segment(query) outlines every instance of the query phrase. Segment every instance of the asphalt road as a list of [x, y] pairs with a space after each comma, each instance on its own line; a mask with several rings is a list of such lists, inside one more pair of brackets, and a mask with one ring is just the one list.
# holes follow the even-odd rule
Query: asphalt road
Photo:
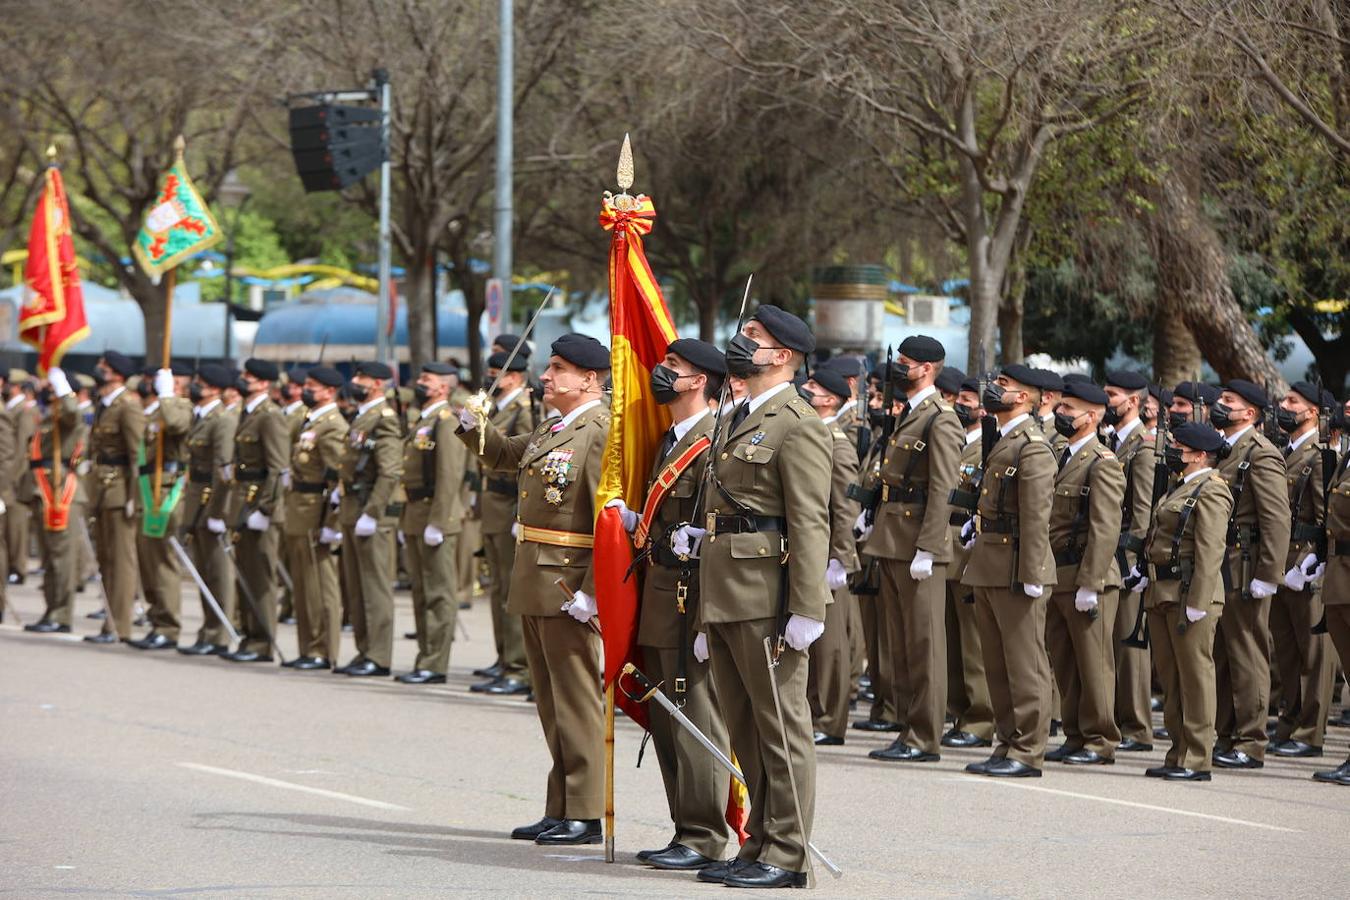
[[[509, 829], [541, 815], [548, 760], [532, 705], [517, 699], [489, 699], [467, 693], [471, 669], [492, 662], [492, 641], [486, 603], [461, 616], [469, 635], [455, 642], [449, 685], [419, 688], [376, 680], [248, 666], [21, 633], [10, 617], [0, 628], [0, 894], [22, 897], [92, 896], [361, 897], [608, 895], [681, 898], [728, 890], [637, 865], [632, 854], [670, 839], [663, 795], [653, 755], [634, 768], [641, 732], [621, 721], [617, 738], [617, 863], [605, 864], [599, 845], [559, 851], [507, 839]], [[1044, 779], [1009, 782], [960, 773], [981, 751], [947, 751], [940, 763], [906, 767], [865, 759], [885, 738], [850, 733], [847, 746], [820, 752], [815, 842], [846, 871], [839, 882], [822, 875], [817, 893], [833, 896], [1143, 897], [1345, 896], [1350, 789], [1313, 783], [1309, 774], [1343, 760], [1350, 731], [1331, 729], [1326, 759], [1275, 762], [1261, 772], [1217, 773], [1212, 784], [1166, 784], [1141, 776], [1163, 753], [1130, 755], [1113, 767], [1084, 770], [1050, 764]], [[9, 593], [24, 621], [36, 620], [42, 605], [32, 582]], [[77, 633], [97, 630], [83, 615], [98, 606], [95, 584], [79, 598]], [[395, 669], [409, 667], [415, 645], [399, 637]], [[407, 595], [399, 595], [399, 635], [412, 621]], [[294, 629], [282, 627], [282, 648], [294, 653]]]

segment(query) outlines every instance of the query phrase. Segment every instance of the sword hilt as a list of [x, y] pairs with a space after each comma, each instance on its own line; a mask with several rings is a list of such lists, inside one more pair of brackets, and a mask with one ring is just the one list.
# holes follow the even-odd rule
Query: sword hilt
[[[648, 701], [656, 694], [660, 687], [660, 683], [655, 684], [631, 662], [624, 664], [619, 677], [616, 681], [619, 690], [631, 701], [635, 703], [643, 703]], [[636, 695], [628, 690], [622, 682], [625, 674], [637, 682], [642, 692]]]

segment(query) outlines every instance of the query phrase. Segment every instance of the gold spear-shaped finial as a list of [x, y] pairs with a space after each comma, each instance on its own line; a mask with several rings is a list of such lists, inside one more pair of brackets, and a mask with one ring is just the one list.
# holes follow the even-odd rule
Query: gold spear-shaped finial
[[57, 153], [57, 148], [55, 142], [52, 142], [46, 149], [46, 157], [50, 165], [51, 164], [55, 164]]
[[605, 193], [606, 200], [617, 210], [632, 210], [637, 208], [638, 204], [637, 199], [628, 193], [634, 182], [634, 165], [630, 137], [626, 132], [621, 148], [616, 174], [616, 179], [621, 192], [615, 196], [609, 192]]
[[175, 156], [177, 160], [182, 160], [185, 152], [186, 144], [185, 138], [181, 133], [175, 138], [174, 145]]

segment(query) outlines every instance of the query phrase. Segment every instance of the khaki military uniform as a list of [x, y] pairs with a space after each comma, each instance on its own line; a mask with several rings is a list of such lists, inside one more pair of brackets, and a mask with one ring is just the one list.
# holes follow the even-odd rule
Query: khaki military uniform
[[[139, 525], [136, 532], [137, 560], [151, 631], [177, 642], [181, 630], [182, 571], [176, 555], [168, 543], [168, 537], [177, 535], [182, 525], [184, 500], [181, 496], [172, 511], [163, 537], [149, 537]], [[152, 503], [157, 441], [163, 436], [163, 473], [161, 477], [161, 500], [171, 492], [176, 482], [186, 479], [187, 449], [186, 438], [192, 422], [192, 404], [184, 398], [171, 397], [159, 399], [144, 415], [144, 464], [138, 471], [150, 478]]]
[[[282, 410], [287, 432], [287, 454], [289, 462], [289, 449], [295, 442], [308, 411], [302, 402], [297, 401]], [[291, 578], [284, 577], [279, 605], [278, 620], [294, 620], [293, 593], [290, 586]], [[297, 566], [296, 561], [290, 558], [288, 547], [283, 537], [279, 542], [279, 550], [277, 558], [278, 576], [282, 574], [283, 567], [287, 577]], [[272, 525], [278, 529], [279, 535], [284, 535], [284, 502], [279, 502], [276, 506]]]
[[[511, 529], [515, 522], [518, 490], [514, 468], [507, 471], [484, 470], [482, 490], [479, 495], [480, 518], [483, 546], [489, 571], [492, 620], [498, 662], [502, 667], [502, 675], [524, 680], [528, 677], [520, 617], [506, 612], [516, 545]], [[527, 385], [503, 407], [494, 411], [490, 421], [508, 437], [532, 432], [536, 426]]]
[[298, 650], [300, 656], [331, 661], [336, 658], [341, 634], [341, 611], [336, 557], [332, 546], [319, 541], [321, 529], [338, 529], [336, 507], [332, 502], [338, 487], [338, 472], [348, 427], [335, 405], [330, 404], [310, 412], [302, 423], [291, 450], [289, 484], [284, 500], [285, 514], [283, 530], [289, 557], [296, 563], [292, 569]]
[[[45, 609], [42, 619], [70, 627], [76, 583], [76, 560], [80, 539], [78, 515], [85, 498], [84, 480], [77, 475], [86, 451], [87, 429], [79, 415], [75, 395], [70, 392], [54, 402], [37, 423], [30, 439], [27, 455], [31, 467], [30, 484], [33, 491], [36, 520], [40, 526]], [[37, 469], [42, 469], [54, 497], [59, 499], [65, 490], [72, 490], [67, 523], [63, 528], [51, 529], [45, 511], [45, 496], [37, 477]], [[53, 454], [59, 445], [59, 460]]]
[[[1325, 634], [1313, 634], [1311, 629], [1323, 616], [1322, 592], [1312, 583], [1299, 592], [1288, 588], [1281, 577], [1279, 588], [1270, 606], [1269, 625], [1277, 669], [1280, 679], [1279, 717], [1274, 741], [1295, 740], [1320, 748], [1323, 744], [1334, 664]], [[1298, 566], [1316, 547], [1322, 535], [1323, 485], [1322, 445], [1313, 431], [1286, 459], [1286, 476], [1292, 523], [1289, 549], [1285, 562], [1286, 570]]]
[[[1225, 532], [1232, 501], [1227, 485], [1216, 470], [1206, 470], [1187, 482], [1179, 483], [1154, 509], [1145, 553], [1149, 563], [1146, 603], [1153, 654], [1164, 693], [1164, 721], [1173, 741], [1165, 759], [1169, 766], [1209, 772], [1215, 735], [1215, 677], [1214, 652], [1216, 625], [1225, 610], [1222, 574]], [[1207, 615], [1180, 631], [1188, 606]], [[1181, 531], [1181, 516], [1188, 507], [1191, 512]]]
[[[850, 664], [850, 699], [859, 693], [861, 677], [867, 672], [867, 640], [864, 631], [861, 604], [857, 595], [852, 594], [850, 589], [847, 626]], [[873, 436], [864, 416], [860, 416], [858, 401], [850, 400], [831, 424], [845, 433], [850, 444], [854, 448], [860, 475], [863, 470], [863, 465], [869, 458]], [[860, 550], [860, 544], [855, 541], [855, 556]]]
[[[592, 561], [594, 502], [610, 420], [608, 407], [596, 401], [564, 426], [561, 420], [545, 420], [530, 434], [507, 437], [489, 423], [482, 460], [490, 470], [516, 468], [519, 487], [518, 543], [507, 610], [522, 616], [526, 653], [541, 724], [553, 761], [544, 816], [561, 819], [597, 820], [603, 812], [603, 712], [601, 695], [600, 642], [596, 633], [561, 610], [562, 598], [555, 581], [562, 578], [568, 592], [580, 591], [595, 597]], [[476, 451], [480, 433], [476, 430], [458, 436]]]
[[[290, 436], [285, 416], [272, 400], [264, 397], [250, 412], [245, 402], [235, 435], [227, 523], [232, 531], [234, 561], [241, 593], [246, 593], [241, 607], [242, 639], [239, 652], [271, 656], [276, 630], [277, 563], [281, 530], [279, 513], [283, 505], [281, 475], [289, 464]], [[266, 528], [257, 531], [248, 526], [248, 519], [256, 511], [268, 519]]]
[[[1113, 453], [1093, 437], [1062, 465], [1055, 479], [1050, 522], [1050, 541], [1057, 568], [1055, 589], [1047, 607], [1046, 643], [1055, 677], [1062, 693], [1061, 716], [1066, 748], [1090, 750], [1113, 760], [1120, 735], [1115, 719], [1114, 631], [1122, 577], [1115, 556], [1121, 532], [1120, 513], [1126, 478]], [[1098, 604], [1093, 613], [1078, 612], [1074, 598], [1081, 587], [1098, 593]]]
[[[1326, 534], [1328, 543], [1326, 565], [1321, 587], [1328, 635], [1344, 667], [1350, 659], [1350, 453], [1341, 459], [1332, 481], [1327, 504]], [[1323, 696], [1329, 698], [1329, 692]]]
[[[233, 458], [235, 419], [218, 400], [208, 410], [194, 409], [194, 420], [188, 434], [189, 480], [184, 504], [183, 521], [191, 542], [191, 560], [227, 618], [233, 621], [235, 614], [235, 590], [233, 574], [223, 548], [222, 535], [210, 532], [208, 519], [226, 520], [228, 490], [227, 469]], [[203, 624], [198, 633], [197, 644], [228, 645], [228, 632], [203, 595], [201, 601]]]
[[[455, 592], [457, 603], [461, 606], [467, 606], [472, 603], [478, 580], [480, 553], [484, 546], [480, 502], [482, 488], [479, 466], [470, 465], [465, 473], [460, 486], [462, 507], [464, 511], [462, 526], [456, 544], [455, 572], [456, 576]], [[462, 385], [452, 390], [449, 400], [452, 415], [456, 416], [473, 395]]]
[[3, 621], [6, 608], [6, 592], [10, 550], [7, 543], [9, 517], [18, 515], [21, 508], [17, 499], [15, 469], [10, 462], [17, 458], [27, 459], [26, 447], [20, 448], [17, 439], [16, 419], [7, 414], [0, 413], [0, 501], [5, 509], [0, 514], [0, 621]]
[[[1131, 739], [1146, 746], [1153, 743], [1151, 704], [1152, 667], [1148, 648], [1130, 647], [1121, 642], [1133, 632], [1143, 598], [1140, 594], [1122, 593], [1117, 604], [1114, 630], [1115, 694], [1115, 717], [1122, 739]], [[1153, 491], [1156, 468], [1155, 439], [1142, 423], [1133, 428], [1115, 451], [1125, 476], [1125, 491], [1122, 503], [1122, 535], [1116, 561], [1122, 578], [1143, 561], [1143, 547], [1151, 521]]]
[[[137, 479], [136, 456], [143, 438], [144, 418], [139, 397], [122, 386], [110, 399], [102, 398], [96, 403], [90, 453], [93, 468], [88, 479], [88, 490], [95, 526], [94, 540], [103, 586], [113, 620], [104, 622], [103, 633], [115, 632], [123, 641], [131, 638], [132, 615], [139, 573], [136, 558], [136, 537], [138, 522], [134, 514]], [[131, 503], [132, 514], [127, 514]]]
[[1218, 463], [1218, 470], [1235, 494], [1226, 562], [1225, 608], [1214, 649], [1218, 696], [1216, 754], [1235, 749], [1263, 761], [1267, 740], [1266, 728], [1270, 688], [1270, 632], [1268, 624], [1271, 598], [1259, 599], [1249, 593], [1249, 582], [1256, 578], [1278, 587], [1284, 576], [1291, 528], [1288, 492], [1283, 455], [1253, 426], [1239, 437], [1227, 458]]
[[[996, 740], [993, 756], [1010, 758], [1037, 769], [1042, 766], [1050, 719], [1050, 671], [1044, 640], [1046, 602], [1056, 580], [1055, 568], [1049, 542], [1049, 517], [1057, 462], [1033, 417], [1026, 417], [1000, 438], [987, 457], [975, 524], [977, 535], [961, 583], [974, 588], [977, 617], [989, 690], [995, 714]], [[1041, 585], [1045, 593], [1035, 600], [1025, 594], [1024, 585]]]
[[[827, 605], [824, 634], [809, 647], [808, 697], [815, 730], [832, 737], [843, 738], [847, 729], [851, 681], [851, 647], [848, 629], [854, 598], [846, 585], [832, 592]], [[829, 422], [832, 441], [832, 462], [829, 507], [830, 525], [829, 559], [838, 560], [847, 574], [860, 569], [853, 530], [859, 511], [858, 503], [847, 495], [848, 487], [857, 481], [858, 461], [856, 450], [845, 431]]]
[[[5, 519], [6, 543], [9, 551], [6, 568], [0, 575], [13, 573], [23, 578], [27, 574], [29, 551], [29, 524], [33, 509], [38, 503], [34, 490], [34, 480], [29, 468], [28, 448], [38, 424], [39, 412], [29, 405], [25, 396], [21, 394], [17, 401], [5, 407], [3, 414], [13, 430], [18, 452], [0, 464], [7, 468], [15, 490], [16, 508], [7, 512]], [[39, 505], [35, 515], [42, 515]], [[39, 519], [38, 530], [43, 530]]]
[[[861, 570], [851, 579], [850, 587], [857, 599], [867, 661], [866, 670], [874, 697], [868, 714], [868, 723], [897, 723], [908, 707], [907, 689], [891, 683], [891, 655], [889, 651], [890, 611], [881, 601], [881, 561], [869, 553], [865, 539], [858, 544]], [[865, 491], [879, 491], [881, 481], [881, 458], [885, 447], [879, 439], [879, 431], [870, 443], [866, 461], [860, 468], [860, 483]], [[896, 700], [898, 690], [906, 698], [904, 708], [897, 713]]]
[[733, 416], [715, 460], [716, 482], [704, 486], [704, 525], [712, 525], [701, 546], [700, 616], [706, 628], [715, 690], [729, 729], [731, 745], [743, 767], [750, 795], [749, 836], [737, 857], [797, 872], [806, 872], [805, 846], [813, 823], [816, 779], [812, 723], [807, 699], [808, 657], [805, 653], [783, 648], [775, 673], [806, 835], [798, 826], [769, 673], [764, 656], [764, 642], [776, 643], [786, 618], [793, 614], [824, 622], [829, 595], [824, 578], [830, 546], [829, 502], [832, 440], [829, 429], [789, 385], [777, 387], [738, 423]]
[[[968, 518], [964, 510], [953, 505], [951, 523], [952, 561], [946, 568], [946, 632], [948, 689], [947, 694], [947, 710], [953, 721], [952, 730], [973, 735], [985, 742], [992, 742], [994, 735], [994, 717], [985, 671], [973, 593], [961, 580], [970, 554], [960, 540], [960, 532]], [[981, 436], [977, 429], [961, 450], [957, 490], [966, 493], [976, 492], [975, 479], [980, 470]]]
[[[351, 424], [344, 444], [341, 468], [343, 494], [340, 516], [344, 537], [341, 559], [351, 603], [353, 630], [359, 658], [387, 668], [391, 665], [394, 622], [392, 585], [395, 575], [395, 529], [403, 507], [394, 501], [403, 471], [403, 430], [398, 415], [382, 397], [360, 411]], [[378, 522], [374, 535], [358, 536], [353, 529], [361, 515], [369, 515]]]
[[[648, 564], [643, 581], [638, 638], [646, 673], [698, 728], [722, 750], [729, 753], [727, 730], [715, 697], [708, 662], [697, 662], [692, 652], [699, 598], [699, 560], [689, 559], [682, 610], [679, 592], [684, 565], [669, 548], [669, 530], [680, 524], [697, 520], [694, 499], [706, 465], [706, 450], [694, 458], [677, 477], [649, 523], [646, 544]], [[728, 837], [725, 815], [730, 784], [727, 774], [701, 745], [659, 705], [650, 704], [650, 732], [660, 768], [674, 830], [673, 841], [712, 859], [721, 859]], [[647, 490], [649, 494], [670, 465], [682, 458], [700, 438], [710, 436], [716, 420], [710, 413], [699, 420], [663, 457], [658, 451]]]

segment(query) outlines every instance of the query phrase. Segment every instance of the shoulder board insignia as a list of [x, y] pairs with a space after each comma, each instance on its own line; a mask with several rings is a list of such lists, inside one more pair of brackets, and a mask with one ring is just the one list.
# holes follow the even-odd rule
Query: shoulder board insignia
[[1028, 441], [1038, 442], [1045, 440], [1042, 435], [1028, 431], [1024, 433], [1024, 435]]
[[438, 413], [438, 418], [442, 419], [446, 419], [450, 418], [452, 414], [450, 409], [447, 407], [441, 409]]
[[831, 429], [833, 437], [836, 439], [840, 439], [847, 440], [848, 436], [840, 429], [836, 427]]
[[1110, 450], [1106, 448], [1102, 448], [1100, 452], [1101, 458], [1110, 459], [1116, 459], [1115, 454]]
[[395, 418], [395, 413], [390, 409], [387, 406], [382, 409], [380, 414], [382, 418]]

